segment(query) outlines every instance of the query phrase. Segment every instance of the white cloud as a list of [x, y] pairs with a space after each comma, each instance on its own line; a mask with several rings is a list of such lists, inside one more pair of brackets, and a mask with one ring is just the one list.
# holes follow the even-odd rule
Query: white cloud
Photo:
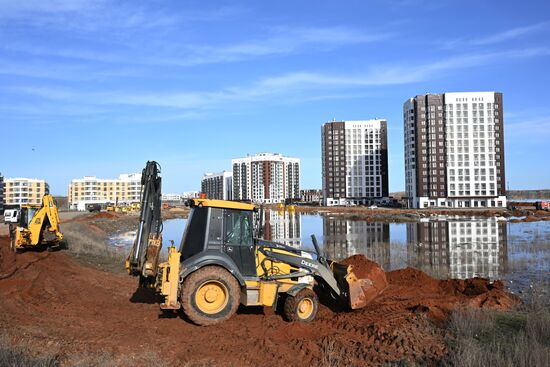
[[214, 91], [196, 91], [148, 92], [121, 90], [113, 91], [78, 92], [70, 89], [43, 87], [28, 87], [10, 88], [11, 91], [39, 97], [43, 99], [89, 105], [111, 106], [120, 105], [165, 108], [185, 110], [206, 110], [219, 107], [226, 104], [274, 99], [278, 102], [301, 100], [312, 100], [317, 96], [321, 96], [336, 92], [340, 93], [344, 90], [351, 91], [367, 87], [390, 85], [401, 85], [424, 81], [438, 77], [441, 73], [485, 65], [495, 62], [550, 55], [550, 50], [543, 48], [516, 50], [479, 54], [468, 54], [417, 65], [379, 65], [362, 72], [340, 74], [323, 72], [296, 72], [262, 78], [239, 86], [223, 87]]
[[496, 33], [484, 37], [476, 38], [459, 38], [445, 41], [443, 45], [443, 49], [454, 49], [458, 47], [469, 46], [485, 46], [492, 45], [520, 38], [530, 34], [542, 31], [546, 29], [550, 26], [550, 21], [546, 21], [526, 26], [516, 27]]
[[[120, 44], [105, 50], [98, 48], [93, 51], [86, 49], [23, 44], [6, 41], [1, 47], [6, 51], [39, 56], [50, 56], [74, 61], [78, 60], [104, 63], [167, 66], [193, 66], [207, 64], [225, 63], [271, 56], [301, 53], [309, 51], [327, 51], [346, 46], [384, 41], [392, 37], [392, 33], [373, 31], [363, 31], [356, 29], [341, 27], [320, 27], [298, 28], [279, 27], [265, 30], [264, 34], [246, 41], [240, 41], [219, 45], [203, 45], [187, 43], [183, 46], [169, 41], [154, 39], [149, 42], [158, 43], [155, 47], [158, 51], [153, 56], [142, 47], [142, 41], [137, 41], [133, 39], [126, 40]], [[140, 16], [135, 20], [127, 19], [126, 22], [140, 23]]]
[[511, 28], [511, 29], [501, 32], [482, 38], [472, 40], [471, 43], [475, 45], [486, 45], [504, 42], [509, 40], [518, 38], [525, 35], [546, 29], [550, 24], [549, 20], [545, 22], [543, 22], [527, 26]]

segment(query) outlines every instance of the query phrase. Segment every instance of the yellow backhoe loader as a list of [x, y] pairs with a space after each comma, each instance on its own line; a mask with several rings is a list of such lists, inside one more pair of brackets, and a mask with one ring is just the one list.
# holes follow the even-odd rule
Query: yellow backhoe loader
[[44, 195], [42, 206], [28, 205], [22, 205], [19, 213], [19, 217], [16, 224], [10, 224], [10, 231], [11, 247], [14, 251], [45, 245], [49, 249], [58, 247], [63, 238], [59, 225], [60, 222], [56, 203], [51, 195]]
[[373, 286], [369, 279], [357, 279], [351, 267], [339, 264], [325, 258], [313, 236], [314, 251], [306, 251], [281, 244], [260, 239], [254, 227], [255, 205], [222, 200], [192, 199], [187, 202], [191, 211], [179, 250], [173, 246], [169, 247], [167, 261], [159, 264], [159, 257], [162, 245], [161, 192], [160, 166], [155, 162], [148, 162], [142, 174], [142, 198], [140, 220], [135, 241], [125, 265], [129, 274], [140, 277], [139, 286], [155, 288], [166, 300], [159, 306], [164, 310], [183, 310], [190, 320], [200, 325], [212, 325], [228, 319], [235, 313], [239, 305], [250, 306], [270, 306], [281, 309], [284, 317], [290, 321], [312, 321], [318, 310], [318, 292], [349, 309], [363, 308], [367, 303], [364, 290]]

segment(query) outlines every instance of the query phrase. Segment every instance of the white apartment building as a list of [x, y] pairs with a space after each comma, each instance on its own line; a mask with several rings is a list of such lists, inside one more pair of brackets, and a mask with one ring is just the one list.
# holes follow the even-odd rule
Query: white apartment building
[[387, 121], [382, 119], [373, 119], [371, 120], [343, 121], [333, 121], [323, 124], [321, 130], [322, 154], [323, 195], [325, 205], [348, 205], [371, 204], [389, 196], [388, 173], [387, 128]]
[[201, 192], [205, 194], [206, 198], [213, 199], [228, 200], [232, 200], [233, 196], [233, 173], [224, 171], [219, 173], [205, 173], [201, 181]]
[[461, 208], [480, 207], [506, 207], [502, 94], [494, 92], [467, 92], [463, 93], [428, 94], [417, 96], [405, 102], [403, 114], [404, 118], [405, 171], [406, 191], [410, 206], [417, 208], [440, 206]]
[[260, 153], [255, 155], [232, 160], [233, 174], [233, 200], [249, 200], [256, 203], [279, 203], [283, 202], [287, 199], [299, 199], [300, 191], [300, 160], [297, 158], [286, 157], [277, 153]]
[[133, 173], [131, 174], [121, 174], [118, 179], [101, 179], [94, 176], [86, 176], [80, 179], [73, 179], [69, 186], [68, 192], [69, 202], [69, 207], [74, 210], [86, 210], [86, 204], [105, 204], [109, 203], [120, 204], [128, 204], [134, 202], [140, 202], [141, 196], [141, 173]]
[[170, 193], [162, 193], [161, 198], [162, 201], [182, 201], [183, 199], [182, 194]]
[[21, 178], [7, 178], [4, 182], [4, 203], [7, 205], [41, 205], [44, 195], [49, 194], [49, 186], [47, 182], [41, 179]]

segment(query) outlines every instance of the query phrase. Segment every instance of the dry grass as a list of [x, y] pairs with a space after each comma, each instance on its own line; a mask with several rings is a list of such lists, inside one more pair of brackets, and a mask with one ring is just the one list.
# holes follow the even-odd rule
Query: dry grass
[[320, 350], [321, 354], [318, 366], [321, 367], [333, 367], [349, 365], [349, 362], [343, 349], [337, 343], [334, 338], [330, 337], [325, 337], [321, 342], [320, 346]]
[[528, 299], [530, 303], [524, 305], [516, 310], [505, 312], [492, 312], [477, 310], [469, 310], [455, 313], [452, 318], [449, 327], [451, 334], [448, 339], [450, 352], [448, 359], [444, 362], [444, 366], [509, 366], [528, 367], [547, 366], [550, 359], [550, 301], [547, 290], [548, 284], [542, 284], [532, 288]]
[[[61, 346], [53, 342], [46, 351], [41, 344], [38, 348], [33, 347], [29, 341], [10, 342], [10, 337], [0, 335], [0, 367], [54, 367], [61, 366], [84, 367], [101, 367], [105, 366], [116, 367], [134, 366], [153, 367], [162, 367], [170, 365], [157, 353], [152, 351], [144, 351], [134, 354], [117, 354], [106, 351], [80, 352], [73, 352], [66, 350]], [[185, 366], [194, 367], [205, 367], [214, 365], [210, 363], [198, 364], [188, 364]]]
[[14, 346], [10, 344], [8, 338], [4, 336], [0, 336], [0, 366], [4, 367], [55, 367], [60, 365], [56, 355], [52, 354], [42, 355], [37, 356], [29, 346]]

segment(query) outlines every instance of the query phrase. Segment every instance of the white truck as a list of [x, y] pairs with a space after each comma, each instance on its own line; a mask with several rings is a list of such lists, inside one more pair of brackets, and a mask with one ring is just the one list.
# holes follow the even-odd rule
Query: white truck
[[4, 212], [4, 222], [7, 223], [17, 223], [19, 218], [19, 210], [17, 209], [5, 209]]

